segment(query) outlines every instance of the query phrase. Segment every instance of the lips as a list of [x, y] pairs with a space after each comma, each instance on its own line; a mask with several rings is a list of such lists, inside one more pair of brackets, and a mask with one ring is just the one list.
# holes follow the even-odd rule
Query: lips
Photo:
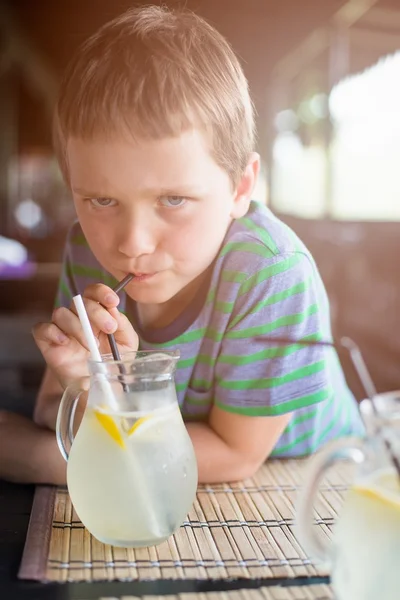
[[150, 279], [152, 277], [157, 273], [155, 272], [151, 273], [134, 273], [135, 277], [132, 281], [132, 283], [138, 282]]

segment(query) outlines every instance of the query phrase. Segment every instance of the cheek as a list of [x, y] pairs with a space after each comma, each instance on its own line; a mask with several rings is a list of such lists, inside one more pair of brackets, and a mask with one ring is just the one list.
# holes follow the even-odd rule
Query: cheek
[[193, 253], [193, 249], [197, 247], [200, 239], [200, 231], [196, 224], [191, 223], [191, 224], [186, 223], [185, 225], [180, 226], [178, 230], [174, 231], [173, 235], [167, 235], [165, 242], [165, 246], [171, 254], [177, 258], [183, 259], [187, 256], [189, 256]]
[[88, 244], [97, 255], [104, 254], [108, 247], [113, 245], [111, 229], [107, 223], [100, 222], [92, 218], [87, 214], [80, 214], [77, 210], [80, 224]]
[[199, 215], [189, 222], [181, 224], [178, 230], [175, 231], [173, 235], [167, 235], [164, 239], [164, 249], [179, 262], [183, 263], [200, 264], [207, 263], [213, 260], [225, 236], [227, 228], [230, 222], [228, 216], [216, 215], [214, 213], [211, 215]]

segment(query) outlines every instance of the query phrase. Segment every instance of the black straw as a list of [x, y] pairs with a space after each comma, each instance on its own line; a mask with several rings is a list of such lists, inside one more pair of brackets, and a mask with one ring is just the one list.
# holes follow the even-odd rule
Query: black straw
[[[113, 357], [114, 361], [121, 361], [121, 357], [113, 334], [107, 334], [108, 339]], [[133, 274], [128, 274], [125, 278], [118, 283], [113, 289], [114, 293], [118, 293], [136, 276]], [[119, 364], [118, 367], [121, 374], [122, 386], [125, 392], [129, 392], [129, 386], [123, 380], [123, 376], [126, 375], [126, 370], [124, 364]]]
[[[115, 361], [121, 361], [121, 357], [113, 334], [107, 334], [112, 354]], [[113, 289], [114, 292], [118, 294], [135, 276], [134, 274], [128, 274], [125, 278], [118, 283]]]

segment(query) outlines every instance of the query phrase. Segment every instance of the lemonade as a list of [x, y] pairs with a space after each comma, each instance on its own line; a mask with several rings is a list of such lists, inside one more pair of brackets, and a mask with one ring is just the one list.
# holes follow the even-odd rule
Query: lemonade
[[399, 584], [400, 554], [400, 485], [398, 476], [392, 467], [375, 472], [364, 478], [359, 478], [349, 491], [334, 532], [332, 567], [332, 582], [337, 600], [398, 600], [400, 596]]
[[194, 498], [197, 485], [197, 470], [193, 447], [183, 421], [177, 402], [166, 402], [166, 392], [157, 391], [144, 391], [142, 403], [140, 394], [126, 395], [124, 402], [126, 406], [151, 405], [152, 410], [126, 410], [112, 412], [89, 397], [88, 406], [70, 452], [67, 469], [67, 484], [74, 507], [79, 517], [92, 534], [102, 542], [120, 546], [147, 546], [159, 543], [169, 537], [182, 523]]

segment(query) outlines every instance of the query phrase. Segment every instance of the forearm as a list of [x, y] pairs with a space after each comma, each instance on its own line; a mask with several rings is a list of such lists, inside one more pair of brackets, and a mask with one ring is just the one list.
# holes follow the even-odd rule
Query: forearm
[[0, 478], [18, 483], [55, 484], [62, 485], [66, 483], [66, 464], [59, 451], [54, 432], [38, 426], [32, 421], [16, 414], [1, 412], [0, 417]]
[[[34, 411], [34, 421], [39, 427], [43, 427], [55, 431], [58, 412], [61, 400], [61, 394], [54, 394], [37, 403], [37, 405]], [[80, 397], [77, 405], [75, 409], [74, 420], [74, 431], [76, 432], [80, 424], [85, 410], [87, 396], [84, 392]]]
[[216, 433], [208, 424], [199, 422], [188, 422], [186, 426], [194, 447], [198, 466], [199, 483], [214, 483], [241, 480], [251, 476], [255, 472], [260, 465], [253, 460], [251, 460], [237, 450], [231, 447], [220, 437]]
[[55, 432], [58, 410], [61, 398], [61, 395], [53, 395], [47, 398], [45, 402], [38, 402], [35, 408], [33, 417], [36, 424], [41, 427], [47, 428]]

